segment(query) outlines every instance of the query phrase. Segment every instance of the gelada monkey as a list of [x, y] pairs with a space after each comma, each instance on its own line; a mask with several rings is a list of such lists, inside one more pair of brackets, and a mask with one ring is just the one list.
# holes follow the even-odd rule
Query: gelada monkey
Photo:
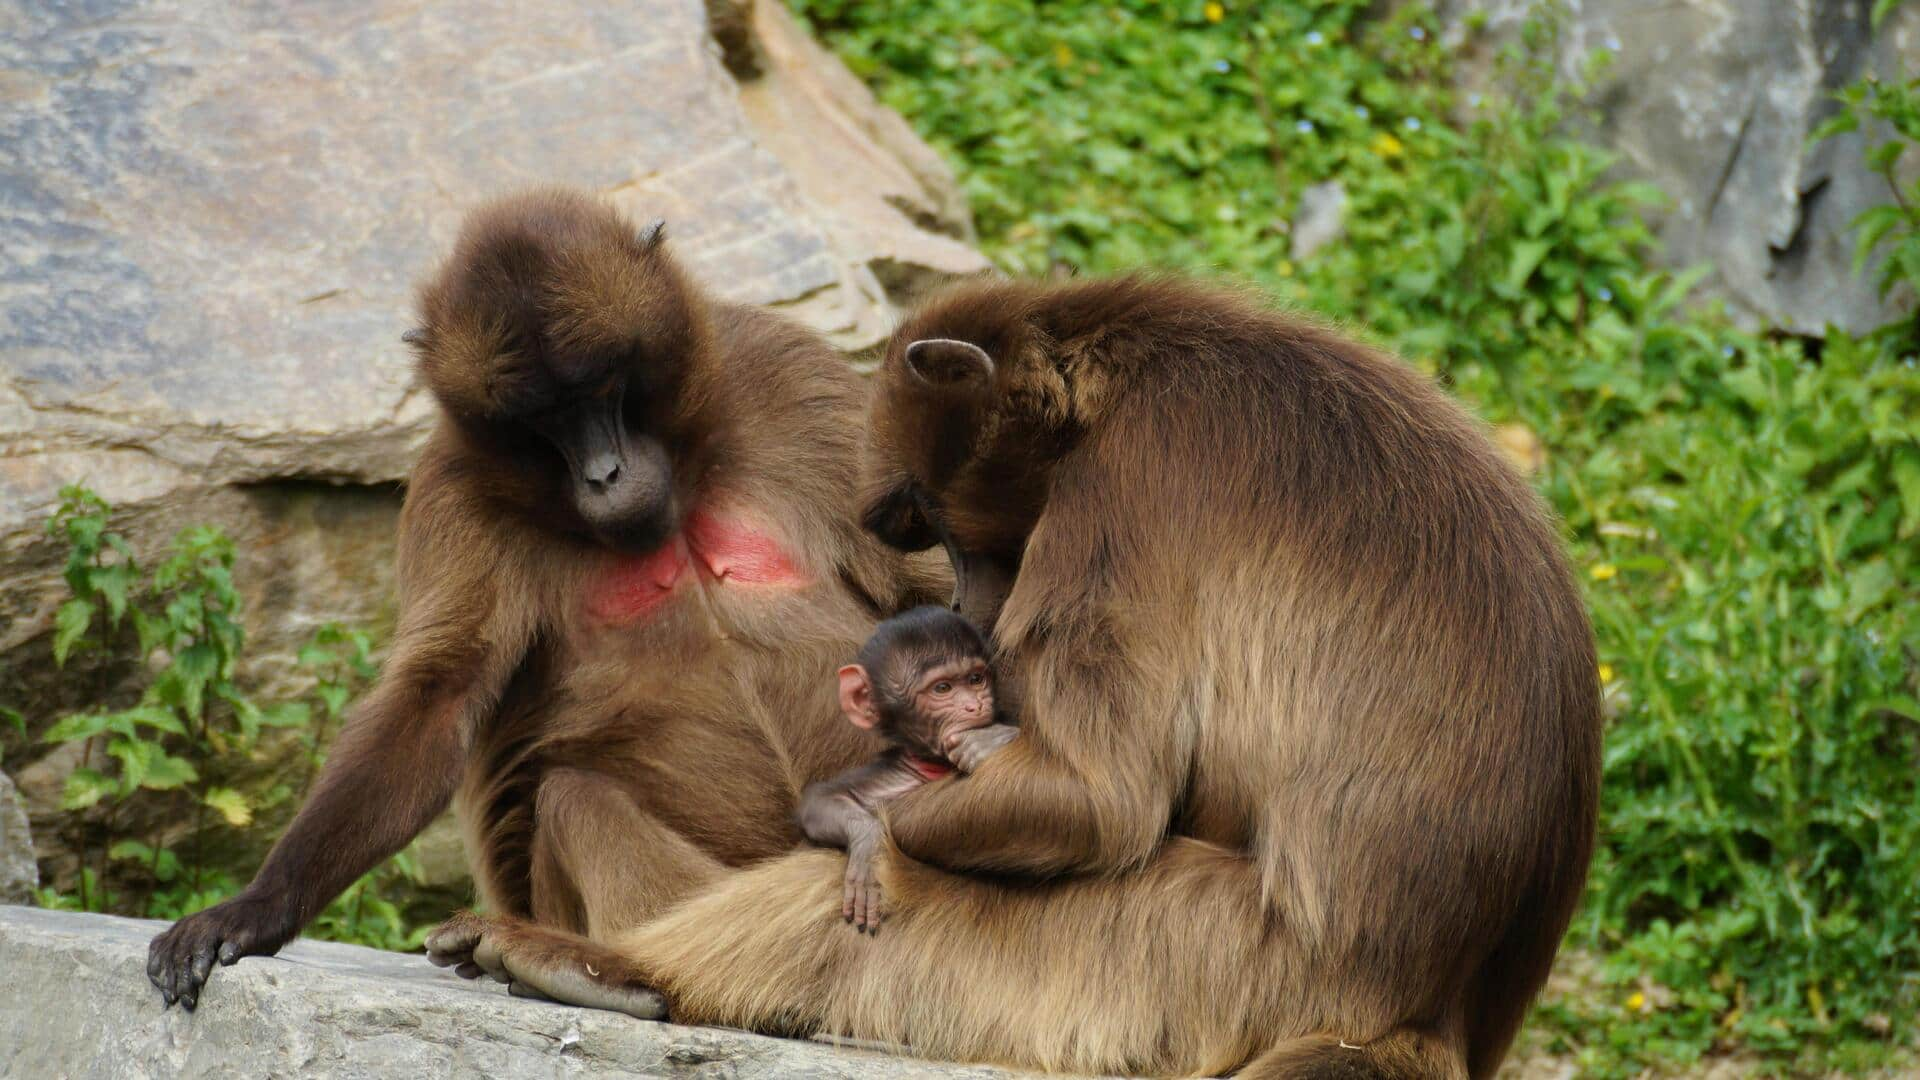
[[813, 842], [849, 851], [842, 915], [860, 931], [876, 930], [883, 916], [881, 887], [872, 866], [885, 832], [877, 809], [925, 783], [958, 771], [970, 772], [1017, 733], [1011, 724], [996, 723], [993, 679], [985, 640], [971, 623], [950, 610], [926, 605], [882, 622], [852, 663], [838, 669], [841, 710], [853, 725], [879, 733], [888, 746], [875, 760], [806, 788], [796, 814], [802, 830]]
[[475, 884], [489, 909], [597, 937], [634, 925], [742, 865], [790, 850], [801, 838], [790, 811], [801, 788], [870, 756], [871, 738], [845, 724], [819, 675], [853, 654], [878, 619], [949, 591], [934, 560], [904, 560], [861, 531], [850, 516], [864, 386], [820, 338], [773, 314], [713, 299], [681, 268], [660, 226], [635, 227], [605, 204], [574, 191], [546, 190], [499, 199], [470, 213], [447, 261], [422, 284], [410, 344], [440, 416], [409, 481], [398, 533], [398, 618], [389, 660], [341, 733], [309, 798], [250, 884], [236, 897], [181, 920], [153, 941], [147, 972], [167, 1002], [195, 1006], [213, 965], [276, 951], [359, 876], [408, 842], [456, 798]]
[[1599, 798], [1601, 712], [1591, 631], [1551, 516], [1471, 417], [1409, 365], [1234, 291], [1161, 277], [1062, 283], [974, 282], [937, 296], [901, 324], [876, 376], [857, 511], [871, 529], [902, 551], [945, 546], [959, 570], [962, 611], [993, 636], [995, 675], [1019, 692], [1019, 733], [964, 779], [923, 784], [885, 808], [890, 840], [875, 864], [889, 907], [883, 935], [847, 935], [839, 919], [845, 866], [837, 852], [803, 851], [749, 867], [601, 947], [506, 919], [461, 918], [428, 943], [438, 956], [557, 986], [564, 1000], [662, 1000], [679, 1021], [834, 1034], [904, 1044], [925, 1055], [1085, 1073], [1381, 1078], [1492, 1077], [1547, 972], [1586, 880]]

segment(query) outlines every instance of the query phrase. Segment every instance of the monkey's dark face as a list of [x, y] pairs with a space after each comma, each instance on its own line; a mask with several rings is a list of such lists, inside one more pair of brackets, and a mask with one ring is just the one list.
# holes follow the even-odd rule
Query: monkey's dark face
[[707, 336], [686, 282], [664, 249], [659, 228], [637, 233], [612, 210], [591, 200], [558, 193], [537, 193], [494, 203], [471, 216], [448, 263], [420, 292], [420, 328], [406, 335], [417, 351], [423, 376], [449, 414], [520, 469], [537, 472], [542, 504], [558, 528], [569, 522], [609, 548], [638, 553], [653, 550], [679, 528], [684, 477], [676, 475], [676, 458], [689, 424], [682, 408], [683, 382]]
[[906, 552], [944, 544], [956, 574], [955, 609], [989, 630], [1018, 568], [1024, 548], [1044, 506], [1052, 467], [1071, 436], [1031, 391], [1032, 375], [1047, 363], [1015, 308], [994, 303], [991, 290], [966, 291], [909, 321], [892, 339], [874, 386], [861, 481], [860, 514], [863, 525], [884, 542]]
[[633, 391], [623, 373], [613, 373], [596, 389], [578, 386], [561, 392], [556, 405], [513, 418], [541, 437], [564, 462], [571, 499], [581, 519], [601, 542], [618, 550], [641, 552], [653, 550], [679, 526], [674, 497], [672, 464], [662, 440], [631, 420], [628, 405]]

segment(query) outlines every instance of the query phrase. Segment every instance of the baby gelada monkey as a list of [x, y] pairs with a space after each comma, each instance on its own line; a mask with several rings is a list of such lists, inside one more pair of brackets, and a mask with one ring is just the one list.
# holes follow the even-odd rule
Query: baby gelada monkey
[[985, 639], [971, 622], [946, 608], [919, 607], [880, 623], [853, 662], [838, 670], [840, 706], [848, 719], [859, 727], [876, 730], [888, 746], [875, 760], [804, 789], [797, 814], [802, 831], [815, 843], [847, 849], [849, 855], [843, 898], [843, 917], [863, 933], [876, 930], [883, 916], [881, 888], [872, 867], [884, 830], [876, 812], [886, 801], [956, 771], [969, 772], [1018, 733], [1013, 725], [995, 722], [993, 682]]

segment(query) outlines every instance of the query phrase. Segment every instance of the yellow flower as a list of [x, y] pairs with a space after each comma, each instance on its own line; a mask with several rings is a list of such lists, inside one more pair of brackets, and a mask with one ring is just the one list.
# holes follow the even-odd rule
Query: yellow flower
[[1291, 277], [1295, 272], [1295, 267], [1289, 260], [1282, 260], [1277, 267], [1277, 273], [1283, 277]]
[[1389, 132], [1382, 131], [1376, 135], [1371, 144], [1372, 151], [1378, 156], [1389, 159], [1400, 156], [1404, 151], [1404, 147], [1400, 140]]
[[1207, 2], [1204, 7], [1204, 16], [1209, 23], [1218, 23], [1223, 21], [1226, 13], [1223, 4], [1216, 2]]
[[1617, 567], [1610, 563], [1600, 563], [1590, 568], [1590, 577], [1596, 581], [1606, 581], [1615, 577], [1618, 572]]
[[1600, 663], [1597, 669], [1598, 675], [1603, 683], [1613, 681], [1615, 674], [1615, 670], [1610, 664], [1604, 663]]
[[1646, 998], [1644, 992], [1636, 991], [1626, 999], [1625, 1005], [1629, 1012], [1640, 1012], [1645, 1008]]
[[1074, 59], [1074, 54], [1070, 47], [1062, 41], [1054, 45], [1054, 57], [1058, 66], [1068, 66]]

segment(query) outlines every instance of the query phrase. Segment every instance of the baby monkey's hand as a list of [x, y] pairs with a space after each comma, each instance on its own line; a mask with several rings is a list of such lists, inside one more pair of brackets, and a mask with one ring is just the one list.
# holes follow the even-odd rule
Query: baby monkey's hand
[[882, 832], [877, 826], [855, 836], [849, 846], [847, 867], [844, 878], [842, 916], [860, 933], [876, 933], [884, 915], [883, 891], [875, 871]]
[[960, 772], [970, 773], [976, 770], [984, 760], [1012, 740], [1020, 730], [1013, 725], [996, 723], [988, 726], [957, 732], [947, 737], [945, 750], [949, 759]]

